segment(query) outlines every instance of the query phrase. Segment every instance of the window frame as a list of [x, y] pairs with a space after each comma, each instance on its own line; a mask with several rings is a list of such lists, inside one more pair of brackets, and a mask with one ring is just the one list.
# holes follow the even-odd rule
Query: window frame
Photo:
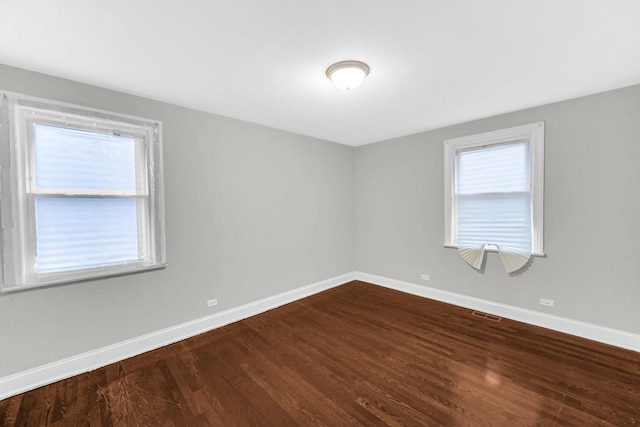
[[[2, 246], [0, 250], [0, 291], [5, 292], [131, 273], [166, 267], [162, 162], [162, 122], [3, 91], [1, 91], [0, 152], [2, 158], [0, 165], [0, 216], [2, 220]], [[136, 198], [137, 202], [139, 255], [136, 261], [49, 272], [37, 272], [35, 265], [37, 254], [36, 216], [35, 205], [38, 197]], [[56, 188], [38, 188], [35, 182], [35, 142], [34, 127], [35, 123], [96, 133], [132, 137], [135, 141], [135, 157], [136, 191]]]
[[[457, 154], [463, 151], [479, 149], [494, 145], [524, 142], [529, 143], [529, 161], [531, 209], [532, 244], [531, 253], [535, 256], [544, 256], [544, 163], [544, 121], [529, 124], [446, 140], [444, 142], [444, 221], [445, 225], [444, 236], [444, 247], [457, 249], [457, 199], [456, 195], [457, 175]], [[485, 248], [490, 251], [498, 251], [494, 245], [486, 245]]]

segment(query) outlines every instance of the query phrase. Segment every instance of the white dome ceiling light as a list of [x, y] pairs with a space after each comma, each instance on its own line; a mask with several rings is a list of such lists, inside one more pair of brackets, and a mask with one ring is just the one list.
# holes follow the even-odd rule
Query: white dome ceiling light
[[370, 69], [368, 65], [362, 62], [353, 60], [349, 60], [336, 63], [327, 68], [326, 73], [327, 77], [339, 88], [345, 90], [351, 90], [361, 85], [365, 78], [369, 73]]

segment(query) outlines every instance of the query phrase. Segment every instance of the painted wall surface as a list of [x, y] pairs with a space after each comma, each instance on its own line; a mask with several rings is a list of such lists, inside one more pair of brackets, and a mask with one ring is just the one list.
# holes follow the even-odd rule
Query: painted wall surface
[[[0, 377], [149, 333], [355, 270], [640, 334], [640, 287], [637, 276], [640, 247], [640, 166], [640, 85], [354, 148], [6, 66], [0, 65], [1, 89], [163, 121], [168, 268], [157, 271], [0, 295]], [[484, 272], [473, 271], [454, 250], [443, 248], [443, 140], [540, 121], [546, 122], [545, 258], [535, 258], [530, 268], [514, 278], [505, 274], [496, 254], [489, 254]], [[555, 309], [538, 305], [539, 297], [555, 299]], [[207, 309], [205, 301], [213, 297], [219, 300], [217, 307]], [[420, 281], [420, 274], [430, 274], [431, 281]]]
[[[0, 377], [175, 325], [345, 273], [353, 270], [353, 149], [349, 147], [65, 80], [0, 65], [0, 89], [159, 120], [163, 122], [166, 220], [168, 267], [164, 270], [0, 295]], [[220, 304], [207, 309], [206, 299], [217, 298]]]
[[[640, 244], [640, 85], [557, 103], [359, 147], [355, 150], [355, 203], [356, 209], [355, 266], [357, 270], [523, 308], [539, 311], [635, 333], [640, 333], [640, 284], [639, 275]], [[455, 249], [444, 248], [444, 223], [443, 142], [448, 139], [530, 123], [545, 121], [545, 258], [535, 258], [530, 268], [518, 276], [510, 277], [504, 272], [497, 254], [489, 253], [484, 272], [475, 271], [462, 260]], [[538, 304], [541, 297], [555, 300], [555, 308], [544, 307]], [[420, 274], [430, 274], [430, 282], [420, 280]]]

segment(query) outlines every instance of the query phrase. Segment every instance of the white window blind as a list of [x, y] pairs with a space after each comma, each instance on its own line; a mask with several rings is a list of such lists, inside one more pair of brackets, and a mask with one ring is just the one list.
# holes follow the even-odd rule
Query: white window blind
[[136, 142], [135, 138], [34, 123], [34, 180], [31, 193], [35, 198], [36, 240], [36, 256], [35, 269], [39, 273], [103, 266], [137, 261], [141, 256], [138, 239], [138, 204], [136, 198]]
[[531, 194], [529, 164], [529, 146], [526, 141], [513, 144], [503, 144], [458, 152], [456, 162], [456, 187], [458, 230], [457, 243], [463, 257], [475, 267], [480, 268], [484, 248], [488, 245], [497, 248], [503, 257], [508, 270], [521, 268], [531, 255]]
[[137, 208], [135, 199], [101, 198], [46, 198], [36, 198], [36, 243], [37, 253], [35, 266], [38, 273], [43, 273], [118, 264], [137, 261], [139, 257], [137, 218]]
[[130, 137], [118, 136], [107, 133], [94, 132], [39, 123], [34, 123], [34, 141], [35, 183], [38, 188], [67, 189], [115, 190], [123, 192], [136, 190], [136, 139]]

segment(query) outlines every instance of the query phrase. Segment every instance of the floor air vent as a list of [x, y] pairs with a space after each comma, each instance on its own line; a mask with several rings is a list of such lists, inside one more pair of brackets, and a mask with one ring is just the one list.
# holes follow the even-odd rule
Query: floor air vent
[[482, 318], [496, 322], [500, 322], [503, 318], [494, 315], [477, 311], [472, 311], [471, 314], [473, 316]]

